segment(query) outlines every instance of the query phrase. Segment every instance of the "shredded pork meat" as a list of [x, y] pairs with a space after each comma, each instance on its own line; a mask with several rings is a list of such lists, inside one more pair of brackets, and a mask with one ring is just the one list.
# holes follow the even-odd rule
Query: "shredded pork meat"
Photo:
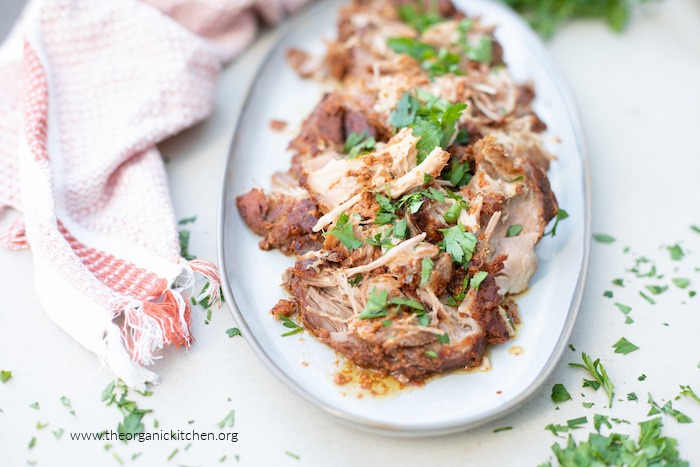
[[[340, 10], [337, 39], [329, 43], [325, 57], [314, 57], [300, 50], [291, 50], [287, 56], [301, 77], [336, 80], [338, 89], [324, 96], [289, 146], [293, 154], [289, 172], [275, 175], [271, 191], [255, 189], [238, 197], [237, 206], [244, 221], [263, 238], [259, 246], [265, 250], [275, 248], [297, 258], [282, 279], [291, 298], [279, 302], [271, 312], [277, 317], [297, 315], [307, 330], [358, 365], [391, 373], [403, 381], [417, 381], [435, 373], [480, 366], [486, 345], [503, 343], [513, 337], [520, 318], [513, 295], [526, 290], [537, 267], [536, 245], [559, 208], [546, 174], [553, 156], [543, 148], [541, 132], [547, 127], [530, 108], [535, 96], [532, 83], [519, 84], [511, 80], [492, 27], [456, 11], [449, 1], [409, 3], [396, 0], [356, 0]], [[417, 25], [414, 17], [433, 19]]]

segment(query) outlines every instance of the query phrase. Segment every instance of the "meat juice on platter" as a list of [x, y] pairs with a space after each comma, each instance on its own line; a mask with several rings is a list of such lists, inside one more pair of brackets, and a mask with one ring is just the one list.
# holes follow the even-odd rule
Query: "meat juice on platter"
[[328, 42], [325, 57], [315, 57], [296, 49], [288, 50], [289, 63], [303, 78], [335, 81], [338, 87], [324, 96], [289, 145], [292, 156], [289, 171], [273, 175], [271, 190], [254, 189], [236, 198], [239, 211], [246, 224], [262, 238], [260, 249], [277, 249], [297, 260], [284, 274], [283, 285], [290, 295], [272, 309], [273, 316], [297, 317], [310, 333], [357, 365], [395, 377], [402, 385], [419, 383], [432, 375], [482, 366], [487, 346], [502, 344], [513, 337], [521, 316], [513, 296], [526, 290], [538, 264], [534, 247], [543, 236], [548, 222], [557, 215], [558, 205], [546, 175], [553, 156], [540, 143], [546, 126], [530, 107], [535, 96], [532, 85], [511, 80], [492, 26], [458, 12], [448, 1], [415, 3], [356, 0], [340, 10], [336, 40]]

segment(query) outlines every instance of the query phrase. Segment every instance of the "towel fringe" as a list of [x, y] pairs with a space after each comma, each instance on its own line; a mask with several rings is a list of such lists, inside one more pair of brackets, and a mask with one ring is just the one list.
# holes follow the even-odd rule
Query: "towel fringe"
[[199, 302], [205, 299], [209, 307], [216, 305], [219, 309], [221, 306], [220, 286], [221, 282], [218, 269], [214, 264], [208, 261], [199, 259], [189, 260], [188, 264], [193, 270], [207, 280], [209, 285], [200, 295], [194, 299]]
[[205, 298], [208, 306], [221, 306], [220, 295], [220, 277], [216, 265], [204, 260], [196, 259], [184, 264], [181, 273], [173, 280], [171, 285], [155, 300], [145, 300], [141, 302], [132, 302], [124, 306], [120, 313], [123, 315], [122, 334], [133, 361], [146, 365], [153, 364], [156, 352], [167, 345], [184, 346], [188, 348], [194, 340], [189, 330], [191, 321], [192, 307], [190, 301], [194, 287], [194, 273], [201, 275], [209, 284], [201, 295], [195, 299], [198, 303]]
[[191, 305], [183, 296], [181, 290], [167, 289], [157, 301], [145, 301], [126, 306], [123, 310], [123, 319], [122, 332], [133, 360], [145, 365], [153, 364], [154, 360], [161, 357], [154, 357], [154, 353], [167, 345], [184, 346], [188, 348], [194, 340], [190, 333], [189, 328], [191, 321]]

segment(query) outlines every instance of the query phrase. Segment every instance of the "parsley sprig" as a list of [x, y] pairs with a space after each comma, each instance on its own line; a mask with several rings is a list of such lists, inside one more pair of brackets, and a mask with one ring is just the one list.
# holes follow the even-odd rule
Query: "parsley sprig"
[[346, 213], [342, 213], [338, 218], [334, 227], [329, 231], [323, 234], [324, 236], [331, 235], [336, 237], [349, 251], [353, 251], [361, 247], [363, 245], [363, 241], [355, 237], [353, 229], [353, 224]]
[[416, 90], [416, 97], [409, 92], [405, 93], [398, 102], [396, 108], [391, 114], [391, 123], [397, 130], [406, 127], [412, 128], [413, 135], [420, 138], [417, 144], [418, 153], [417, 158], [418, 163], [422, 162], [429, 153], [436, 147], [447, 148], [456, 132], [456, 125], [462, 113], [466, 108], [466, 104], [460, 103], [453, 104], [443, 99], [421, 90]]
[[463, 226], [458, 224], [447, 229], [439, 229], [444, 236], [443, 240], [440, 244], [441, 250], [446, 252], [451, 255], [454, 262], [466, 266], [471, 259], [475, 250], [477, 242], [476, 236], [471, 232], [467, 232]]
[[584, 352], [582, 355], [583, 364], [577, 363], [569, 363], [569, 366], [586, 369], [593, 378], [593, 380], [584, 379], [584, 387], [591, 387], [595, 390], [602, 386], [608, 397], [609, 407], [613, 406], [614, 385], [607, 375], [604, 367], [600, 362], [600, 358], [593, 361], [589, 355]]

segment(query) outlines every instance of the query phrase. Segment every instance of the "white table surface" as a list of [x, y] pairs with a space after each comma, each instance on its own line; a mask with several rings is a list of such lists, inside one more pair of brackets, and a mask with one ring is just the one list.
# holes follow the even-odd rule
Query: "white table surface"
[[[672, 286], [651, 307], [637, 293], [648, 282], [634, 279], [622, 290], [609, 284], [614, 277], [628, 277], [634, 253], [656, 259], [659, 270], [668, 275], [690, 277], [692, 289], [700, 290], [700, 237], [688, 227], [700, 223], [700, 3], [693, 0], [663, 0], [637, 16], [624, 35], [616, 35], [600, 22], [575, 22], [563, 28], [547, 46], [565, 74], [579, 107], [589, 151], [592, 186], [593, 231], [609, 233], [619, 240], [610, 246], [593, 242], [588, 283], [580, 314], [571, 341], [578, 351], [568, 353], [538, 393], [519, 410], [491, 424], [461, 434], [428, 439], [394, 439], [366, 433], [346, 425], [306, 403], [273, 376], [256, 357], [243, 337], [228, 338], [224, 331], [235, 325], [227, 309], [216, 312], [207, 326], [203, 310], [194, 311], [193, 332], [197, 340], [190, 351], [169, 350], [155, 368], [163, 380], [150, 398], [135, 396], [140, 406], [155, 410], [143, 419], [150, 431], [156, 418], [163, 429], [218, 431], [216, 424], [233, 408], [238, 442], [195, 442], [186, 450], [187, 442], [114, 443], [108, 450], [103, 442], [70, 440], [67, 432], [115, 430], [120, 417], [115, 407], [106, 407], [99, 396], [112, 377], [91, 354], [62, 332], [42, 311], [34, 289], [31, 253], [0, 251], [0, 369], [11, 370], [14, 377], [0, 387], [0, 466], [26, 465], [27, 460], [50, 466], [119, 465], [112, 455], [115, 451], [127, 465], [361, 465], [369, 462], [384, 465], [535, 465], [552, 457], [550, 445], [557, 440], [544, 426], [599, 412], [633, 422], [612, 426], [616, 431], [638, 436], [637, 423], [647, 419], [647, 390], [661, 403], [678, 395], [680, 384], [689, 384], [700, 394], [700, 296], [693, 298]], [[241, 58], [226, 68], [220, 80], [216, 109], [210, 119], [159, 146], [167, 160], [175, 209], [179, 217], [198, 216], [191, 233], [190, 251], [200, 257], [216, 261], [216, 231], [219, 192], [229, 140], [251, 76], [275, 33], [267, 33]], [[664, 433], [677, 438], [683, 459], [700, 462], [700, 404], [684, 397], [673, 405], [697, 421], [683, 425], [664, 415]], [[583, 373], [566, 365], [579, 359], [580, 350], [600, 358], [616, 386], [616, 402], [610, 411], [603, 390], [580, 389]], [[0, 32], [7, 30], [21, 0], [0, 5]], [[575, 400], [556, 405], [549, 398], [554, 383], [564, 383]], [[689, 251], [683, 262], [671, 262], [663, 246], [679, 241]], [[611, 346], [623, 335], [641, 349], [628, 355], [615, 354]], [[628, 326], [612, 301], [631, 305], [634, 324]], [[61, 403], [60, 396], [70, 397], [77, 416], [71, 416]], [[576, 439], [586, 438], [592, 423], [574, 433]], [[627, 402], [625, 394], [635, 391], [640, 402]], [[49, 430], [66, 429], [60, 441]], [[615, 300], [601, 296], [608, 289], [614, 290]], [[493, 434], [494, 428], [512, 426], [511, 430]], [[586, 401], [596, 403], [590, 410], [581, 406]], [[287, 455], [285, 450], [300, 455], [299, 461]], [[27, 448], [32, 436], [37, 438], [34, 448]], [[629, 246], [633, 252], [623, 255], [623, 246]], [[39, 411], [29, 407], [35, 401], [40, 403]], [[51, 425], [37, 430], [37, 421]], [[167, 458], [176, 448], [180, 449], [169, 462]], [[131, 454], [144, 453], [132, 462]]]

